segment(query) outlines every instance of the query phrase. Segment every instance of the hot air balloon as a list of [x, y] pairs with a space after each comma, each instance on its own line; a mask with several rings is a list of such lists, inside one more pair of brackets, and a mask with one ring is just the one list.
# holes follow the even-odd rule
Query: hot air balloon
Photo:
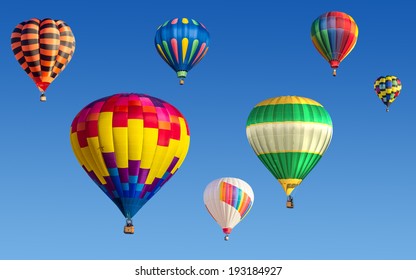
[[377, 95], [386, 106], [386, 113], [387, 111], [388, 113], [390, 104], [394, 102], [395, 100], [399, 95], [402, 88], [402, 85], [400, 80], [395, 76], [387, 75], [389, 76], [380, 76], [374, 83], [374, 89]]
[[201, 61], [208, 51], [210, 38], [206, 27], [201, 23], [193, 19], [183, 18], [175, 18], [168, 21], [158, 27], [155, 37], [155, 46], [159, 54], [162, 58], [177, 74], [177, 76], [180, 80], [180, 84], [183, 85], [188, 72], [198, 63]]
[[70, 27], [63, 20], [54, 20], [47, 18], [42, 20], [33, 18], [27, 21], [22, 22], [16, 26], [11, 35], [11, 47], [16, 59], [27, 74], [35, 83], [41, 93], [40, 100], [46, 101], [45, 91], [54, 80], [65, 68], [72, 58], [75, 50], [75, 39]]
[[240, 221], [244, 219], [251, 209], [254, 201], [254, 194], [252, 188], [244, 181], [237, 178], [228, 177], [217, 179], [209, 183], [205, 189], [203, 196], [205, 205], [209, 213], [220, 226], [226, 235], [224, 239], [227, 241], [232, 230]]
[[352, 17], [345, 13], [336, 11], [332, 11], [323, 14], [312, 23], [311, 34], [312, 41], [315, 47], [318, 51], [329, 63], [333, 71], [333, 76], [336, 76], [336, 70], [341, 62], [352, 50], [356, 44], [358, 36], [358, 27]]
[[134, 233], [132, 218], [162, 187], [175, 173], [181, 165], [187, 153], [190, 141], [190, 136], [187, 122], [183, 116], [175, 107], [160, 99], [144, 94], [133, 93], [129, 94], [120, 93], [94, 101], [82, 109], [73, 120], [70, 131], [70, 140], [74, 154], [82, 167], [90, 177], [98, 186], [113, 202], [126, 218], [125, 233]]
[[280, 183], [287, 196], [287, 201], [286, 206], [289, 208], [294, 208], [292, 192], [310, 172], [319, 161], [329, 145], [332, 137], [333, 130], [331, 117], [321, 104], [309, 98], [294, 96], [283, 96], [268, 99], [257, 104], [248, 117], [246, 131], [248, 140], [255, 153], [261, 161]]

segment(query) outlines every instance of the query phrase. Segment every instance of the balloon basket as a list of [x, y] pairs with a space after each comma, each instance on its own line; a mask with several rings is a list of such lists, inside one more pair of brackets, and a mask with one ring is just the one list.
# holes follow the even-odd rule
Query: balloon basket
[[41, 102], [46, 102], [46, 95], [45, 94], [41, 94], [40, 99]]
[[126, 225], [125, 227], [124, 225], [124, 233], [127, 234], [134, 234], [134, 226], [130, 225]]
[[187, 71], [186, 71], [180, 70], [182, 71], [177, 71], [177, 76], [180, 80], [179, 83], [180, 85], [184, 85], [185, 81], [184, 80], [187, 76]]
[[286, 207], [289, 208], [294, 208], [294, 204], [293, 201], [287, 201], [286, 203]]

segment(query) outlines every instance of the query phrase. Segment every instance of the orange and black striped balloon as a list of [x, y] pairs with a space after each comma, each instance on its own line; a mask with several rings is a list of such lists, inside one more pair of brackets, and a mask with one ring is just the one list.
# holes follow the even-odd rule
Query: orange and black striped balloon
[[13, 31], [11, 37], [11, 46], [16, 59], [27, 74], [35, 83], [41, 93], [41, 101], [45, 101], [46, 98], [44, 93], [50, 84], [65, 68], [70, 61], [75, 50], [75, 39], [70, 27], [63, 20], [54, 20], [47, 18], [42, 20], [33, 18], [17, 25]]

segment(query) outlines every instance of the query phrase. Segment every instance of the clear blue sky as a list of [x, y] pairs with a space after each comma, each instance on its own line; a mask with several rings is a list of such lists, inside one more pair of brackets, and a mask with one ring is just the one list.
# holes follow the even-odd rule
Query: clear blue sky
[[[415, 259], [416, 211], [416, 189], [413, 177], [416, 153], [414, 149], [415, 127], [411, 116], [415, 99], [414, 63], [416, 59], [414, 28], [416, 24], [412, 3], [404, 0], [390, 1], [301, 1], [244, 1], [98, 1], [94, 3], [79, 0], [51, 5], [25, 1], [3, 4], [0, 28], [0, 57], [2, 104], [0, 115], [2, 122], [0, 145], [2, 149], [0, 195], [0, 259], [399, 259]], [[121, 213], [83, 171], [72, 152], [69, 140], [69, 129], [73, 118], [88, 102], [120, 92], [146, 93], [169, 102], [178, 108], [188, 120], [191, 133], [190, 151], [181, 168], [164, 187], [134, 218], [136, 234], [127, 236], [122, 232], [125, 220]], [[284, 192], [278, 183], [257, 158], [246, 138], [245, 125], [249, 112], [261, 100], [282, 95], [297, 95], [311, 98], [321, 103], [331, 115], [335, 127], [332, 143], [322, 159], [297, 190], [295, 210], [286, 209]], [[10, 35], [16, 24], [32, 17], [62, 19], [71, 26], [77, 45], [73, 60], [47, 90], [48, 102], [40, 103], [38, 90], [17, 63], [10, 48]], [[189, 74], [184, 86], [179, 86], [175, 74], [157, 54], [153, 42], [157, 25], [175, 17], [189, 17], [201, 21], [211, 33], [211, 45], [206, 57]], [[208, 183], [219, 177], [238, 177], [250, 184], [256, 194], [252, 210], [234, 230], [228, 242], [223, 241], [222, 231], [206, 211], [203, 201], [203, 190]], [[328, 64], [314, 48], [310, 38], [310, 25], [317, 16], [332, 10], [347, 12], [356, 20], [360, 33], [356, 47], [342, 63], [335, 79]], [[402, 93], [387, 113], [373, 90], [373, 82], [379, 75], [397, 75], [403, 83]]]

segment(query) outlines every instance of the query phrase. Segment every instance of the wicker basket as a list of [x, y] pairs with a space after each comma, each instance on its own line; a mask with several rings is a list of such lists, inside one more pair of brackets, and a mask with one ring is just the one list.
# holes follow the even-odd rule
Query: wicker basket
[[130, 226], [132, 225], [128, 226], [125, 226], [124, 229], [124, 233], [127, 234], [134, 234], [134, 226]]

